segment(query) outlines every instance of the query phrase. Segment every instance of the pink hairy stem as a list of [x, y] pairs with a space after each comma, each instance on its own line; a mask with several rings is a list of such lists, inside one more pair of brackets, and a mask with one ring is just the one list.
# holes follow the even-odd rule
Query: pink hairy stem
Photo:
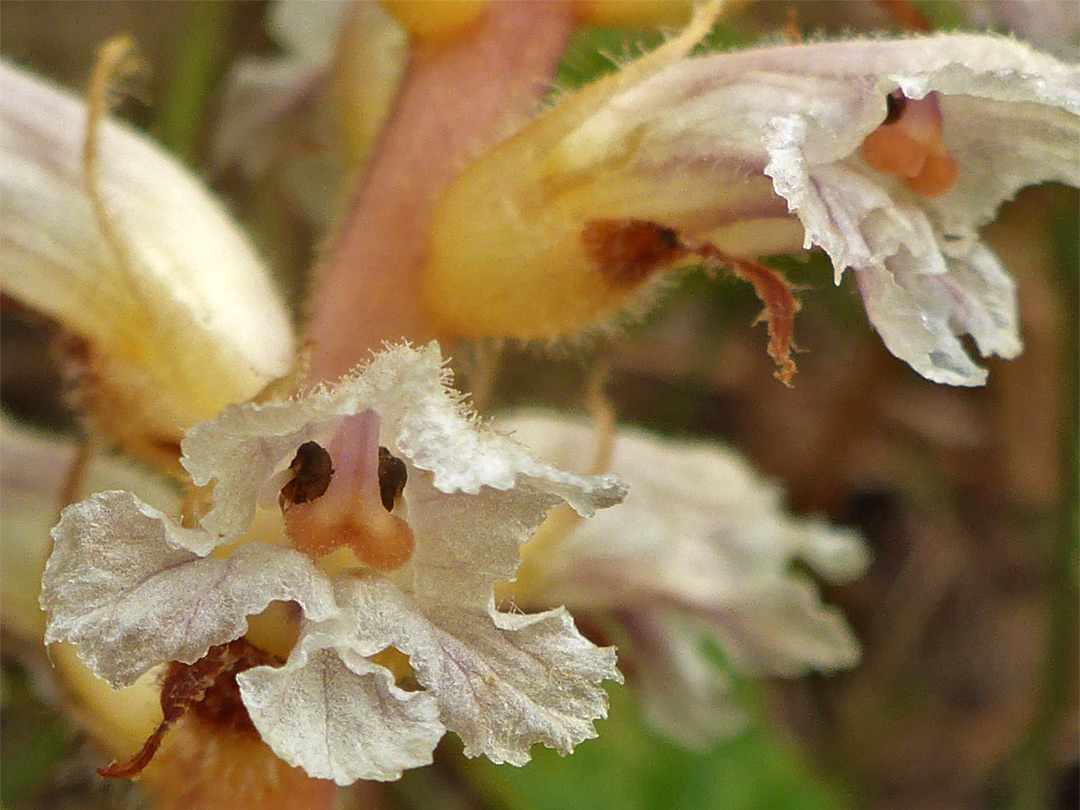
[[308, 382], [336, 379], [387, 341], [423, 342], [438, 336], [420, 307], [420, 275], [433, 210], [440, 193], [455, 179], [478, 149], [505, 133], [507, 126], [532, 112], [555, 70], [574, 26], [572, 4], [533, 1], [489, 4], [479, 21], [448, 43], [415, 45], [397, 102], [365, 178], [361, 182], [320, 275], [311, 304], [308, 338], [314, 348]]

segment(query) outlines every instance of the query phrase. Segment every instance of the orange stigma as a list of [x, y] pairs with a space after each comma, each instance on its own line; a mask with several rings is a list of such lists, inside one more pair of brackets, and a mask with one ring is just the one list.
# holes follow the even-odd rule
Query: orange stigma
[[911, 191], [925, 197], [939, 196], [951, 190], [957, 182], [960, 170], [954, 159], [946, 153], [943, 136], [944, 122], [936, 92], [918, 100], [907, 99], [898, 89], [887, 97], [888, 111], [884, 122], [866, 137], [859, 151], [862, 158], [873, 169], [895, 176]]
[[399, 568], [411, 558], [414, 546], [413, 533], [406, 522], [391, 512], [406, 483], [405, 465], [378, 444], [379, 418], [371, 410], [342, 419], [325, 450], [313, 441], [301, 445], [290, 467], [295, 477], [282, 489], [280, 500], [287, 533], [295, 548], [315, 558], [324, 556], [342, 547], [351, 548], [362, 562], [374, 569], [385, 572]]

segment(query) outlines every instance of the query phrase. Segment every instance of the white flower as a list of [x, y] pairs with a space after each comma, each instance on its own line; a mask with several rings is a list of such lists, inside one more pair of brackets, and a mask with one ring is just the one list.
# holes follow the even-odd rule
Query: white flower
[[[428, 763], [435, 744], [448, 728], [463, 737], [467, 755], [520, 764], [528, 760], [530, 744], [540, 741], [564, 753], [595, 733], [591, 722], [607, 712], [601, 680], [618, 679], [613, 648], [598, 649], [578, 634], [565, 608], [526, 616], [495, 610], [491, 584], [514, 577], [520, 546], [538, 527], [550, 507], [564, 501], [584, 515], [619, 501], [624, 491], [612, 477], [580, 478], [535, 462], [521, 445], [476, 423], [447, 389], [438, 346], [388, 348], [359, 373], [287, 403], [228, 406], [217, 420], [197, 425], [185, 436], [183, 462], [197, 486], [214, 483], [214, 503], [197, 528], [184, 528], [124, 491], [104, 492], [66, 509], [53, 534], [56, 546], [43, 578], [42, 605], [50, 613], [45, 642], [71, 640], [96, 673], [118, 687], [163, 661], [195, 662], [211, 647], [245, 635], [249, 619], [273, 601], [297, 602], [303, 611], [299, 638], [283, 666], [251, 668], [237, 676], [245, 705], [264, 740], [280, 757], [314, 775], [347, 784], [359, 779], [396, 779], [404, 769]], [[250, 535], [258, 516], [282, 504], [284, 534]], [[405, 672], [385, 666], [388, 647], [409, 656]], [[316, 461], [326, 451], [334, 472]]]
[[[736, 670], [751, 676], [797, 677], [812, 671], [832, 671], [853, 666], [859, 660], [859, 645], [838, 610], [822, 605], [812, 579], [791, 569], [797, 561], [834, 584], [859, 577], [869, 563], [868, 553], [856, 534], [813, 520], [791, 518], [782, 508], [780, 489], [759, 477], [734, 451], [711, 443], [667, 440], [636, 431], [619, 430], [610, 467], [627, 483], [629, 494], [623, 505], [580, 525], [538, 563], [539, 574], [522, 595], [525, 604], [564, 603], [578, 615], [604, 623], [618, 622], [630, 639], [622, 653], [633, 666], [646, 715], [658, 729], [686, 744], [701, 745], [738, 728], [746, 718], [700, 645], [703, 637], [714, 639]], [[570, 469], [586, 465], [595, 436], [585, 423], [536, 413], [511, 417], [498, 422], [542, 457]]]
[[[39, 584], [49, 550], [46, 541], [49, 530], [55, 522], [65, 483], [62, 472], [71, 468], [77, 456], [77, 443], [25, 427], [0, 413], [0, 490], [3, 494], [3, 520], [0, 524], [0, 590], [3, 594], [0, 615], [5, 632], [39, 645], [43, 635], [45, 619], [38, 606]], [[141, 493], [141, 497], [154, 503], [178, 506], [178, 494], [147, 469], [119, 457], [105, 456], [93, 460], [86, 477], [85, 490], [90, 491], [121, 487]]]
[[[959, 337], [970, 334], [981, 354], [1014, 357], [1021, 349], [1013, 282], [976, 232], [1022, 186], [1050, 180], [1080, 185], [1080, 70], [1005, 37], [953, 34], [895, 41], [859, 40], [768, 47], [686, 58], [698, 35], [692, 31], [623, 70], [569, 97], [469, 167], [441, 199], [433, 225], [426, 280], [427, 301], [446, 333], [549, 338], [576, 332], [638, 301], [661, 265], [699, 261], [707, 244], [736, 259], [820, 247], [833, 259], [837, 280], [852, 268], [870, 319], [890, 350], [930, 380], [957, 385], [981, 385], [987, 374], [967, 354]], [[598, 249], [591, 235], [598, 224], [614, 228]]]
[[96, 153], [101, 201], [115, 230], [113, 242], [103, 233], [84, 174], [83, 143], [88, 124], [87, 105], [75, 96], [7, 64], [0, 64], [0, 263], [0, 290], [22, 303], [55, 319], [85, 343], [83, 398], [99, 430], [130, 453], [153, 463], [175, 465], [176, 445], [187, 427], [215, 415], [227, 403], [249, 399], [272, 380], [288, 373], [293, 361], [292, 330], [285, 308], [255, 250], [218, 201], [180, 164], [143, 136], [111, 120], [101, 120]]

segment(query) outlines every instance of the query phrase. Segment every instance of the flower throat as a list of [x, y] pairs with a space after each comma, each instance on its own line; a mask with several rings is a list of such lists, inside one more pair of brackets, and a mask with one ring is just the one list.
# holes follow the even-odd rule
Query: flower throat
[[404, 463], [378, 444], [379, 418], [372, 410], [342, 419], [325, 449], [312, 440], [300, 446], [290, 466], [293, 476], [282, 489], [279, 498], [287, 533], [294, 547], [314, 558], [322, 557], [342, 547], [350, 547], [364, 564], [383, 572], [397, 570], [411, 558], [414, 546], [413, 533], [406, 522], [392, 513], [400, 499], [407, 481], [407, 470]]

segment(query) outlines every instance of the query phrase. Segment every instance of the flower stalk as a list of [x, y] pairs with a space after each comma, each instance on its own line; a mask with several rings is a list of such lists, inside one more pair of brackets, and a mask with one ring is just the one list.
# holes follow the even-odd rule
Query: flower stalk
[[508, 122], [532, 113], [574, 28], [573, 7], [560, 2], [489, 3], [475, 23], [444, 42], [418, 42], [413, 49], [397, 100], [364, 178], [342, 221], [321, 272], [320, 283], [312, 299], [308, 338], [314, 347], [310, 380], [335, 380], [385, 341], [411, 340], [423, 343], [441, 334], [438, 327], [419, 306], [422, 267], [434, 201], [478, 147], [495, 139]]

